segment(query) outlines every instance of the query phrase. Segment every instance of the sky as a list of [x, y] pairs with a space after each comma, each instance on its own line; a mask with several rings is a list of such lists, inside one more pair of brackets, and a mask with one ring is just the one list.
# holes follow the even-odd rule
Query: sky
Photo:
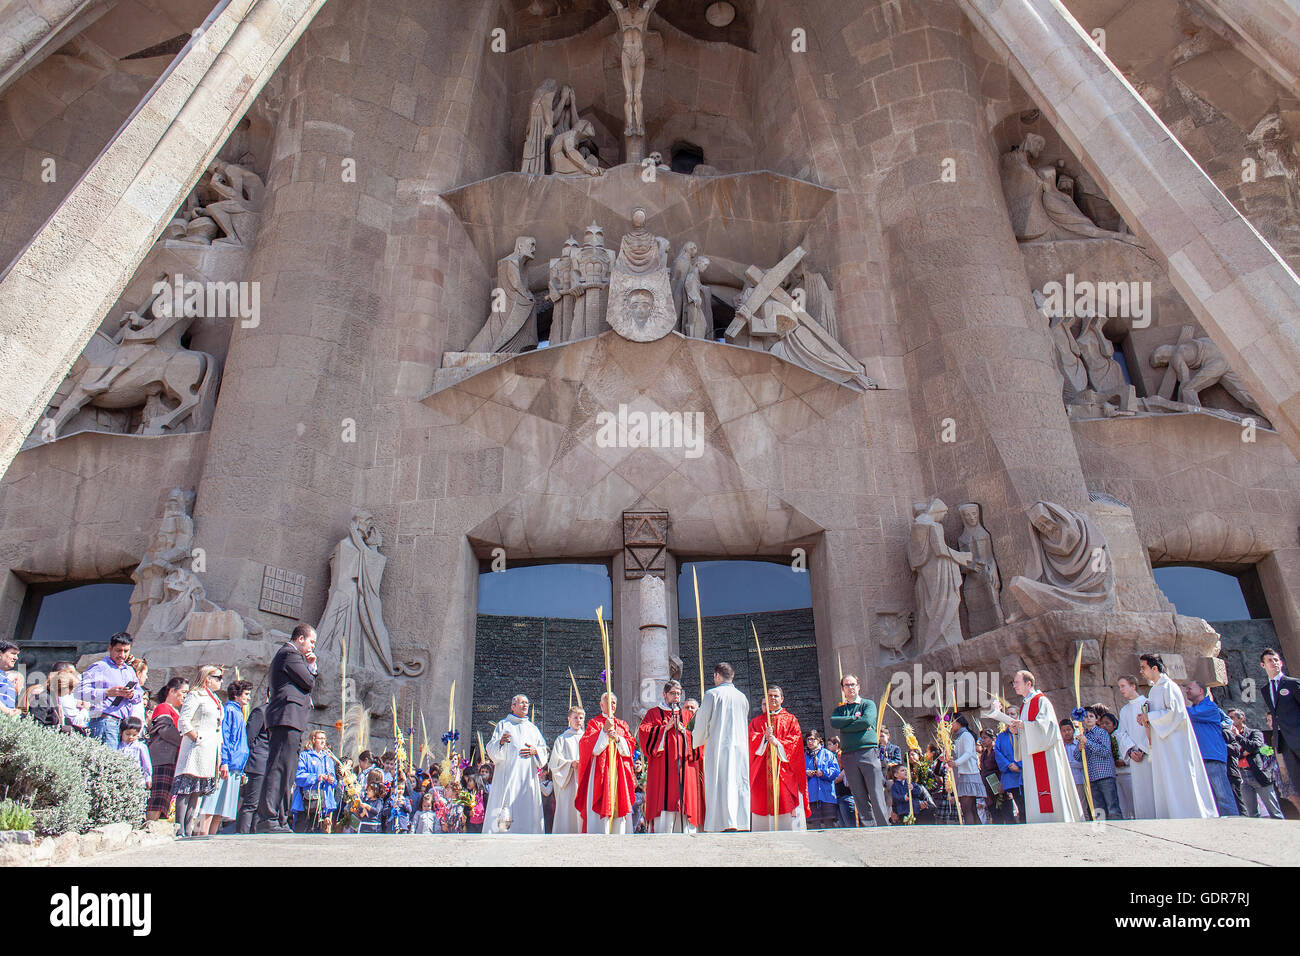
[[1156, 582], [1165, 595], [1175, 606], [1180, 614], [1199, 617], [1209, 621], [1243, 620], [1250, 617], [1238, 580], [1233, 576], [1201, 568], [1187, 567], [1155, 568]]
[[[601, 604], [608, 613], [612, 606], [610, 580], [607, 566], [599, 564], [548, 564], [513, 568], [504, 572], [482, 572], [479, 581], [479, 614], [590, 618]], [[679, 616], [694, 617], [694, 594], [691, 571], [694, 566], [699, 573], [702, 615], [709, 616], [811, 607], [808, 573], [797, 573], [785, 564], [755, 561], [706, 561], [684, 564], [679, 579]]]

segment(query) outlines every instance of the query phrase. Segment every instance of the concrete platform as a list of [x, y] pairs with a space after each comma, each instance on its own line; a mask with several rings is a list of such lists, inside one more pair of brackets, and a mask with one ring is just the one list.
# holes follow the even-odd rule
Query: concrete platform
[[1116, 823], [962, 827], [958, 826], [816, 831], [801, 833], [710, 834], [690, 836], [437, 836], [405, 837], [344, 835], [217, 837], [175, 842], [172, 846], [125, 850], [70, 864], [77, 867], [242, 866], [398, 866], [499, 865], [564, 866], [577, 865], [776, 866], [1018, 865], [1032, 859], [1052, 865], [1194, 867], [1300, 865], [1300, 825], [1291, 822], [1232, 818], [1217, 820], [1124, 821]]

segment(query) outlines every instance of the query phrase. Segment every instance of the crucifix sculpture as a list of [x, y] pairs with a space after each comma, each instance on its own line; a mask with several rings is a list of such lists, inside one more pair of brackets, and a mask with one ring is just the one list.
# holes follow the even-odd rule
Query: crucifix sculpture
[[625, 94], [625, 136], [644, 136], [642, 90], [645, 68], [645, 54], [644, 41], [649, 18], [659, 0], [641, 0], [637, 7], [632, 0], [623, 3], [618, 0], [609, 0], [610, 5], [617, 18], [622, 38], [622, 76]]

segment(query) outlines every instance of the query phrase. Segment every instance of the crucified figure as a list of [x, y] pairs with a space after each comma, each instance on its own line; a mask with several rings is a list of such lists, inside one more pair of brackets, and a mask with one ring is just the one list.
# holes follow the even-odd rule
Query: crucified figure
[[633, 5], [633, 0], [622, 3], [617, 0], [609, 0], [610, 5], [617, 18], [622, 37], [622, 75], [625, 92], [625, 136], [644, 136], [641, 93], [645, 67], [644, 39], [649, 18], [658, 0], [642, 0], [639, 7]]

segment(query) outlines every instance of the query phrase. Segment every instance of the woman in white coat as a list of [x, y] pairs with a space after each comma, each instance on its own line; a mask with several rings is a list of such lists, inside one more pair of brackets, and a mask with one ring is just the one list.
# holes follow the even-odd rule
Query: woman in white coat
[[222, 704], [218, 696], [224, 669], [218, 666], [206, 665], [200, 668], [197, 680], [182, 704], [178, 726], [182, 738], [176, 765], [173, 792], [176, 798], [175, 817], [181, 837], [191, 836], [198, 819], [198, 811], [202, 799], [216, 790], [220, 779], [227, 775], [227, 768], [220, 766]]

